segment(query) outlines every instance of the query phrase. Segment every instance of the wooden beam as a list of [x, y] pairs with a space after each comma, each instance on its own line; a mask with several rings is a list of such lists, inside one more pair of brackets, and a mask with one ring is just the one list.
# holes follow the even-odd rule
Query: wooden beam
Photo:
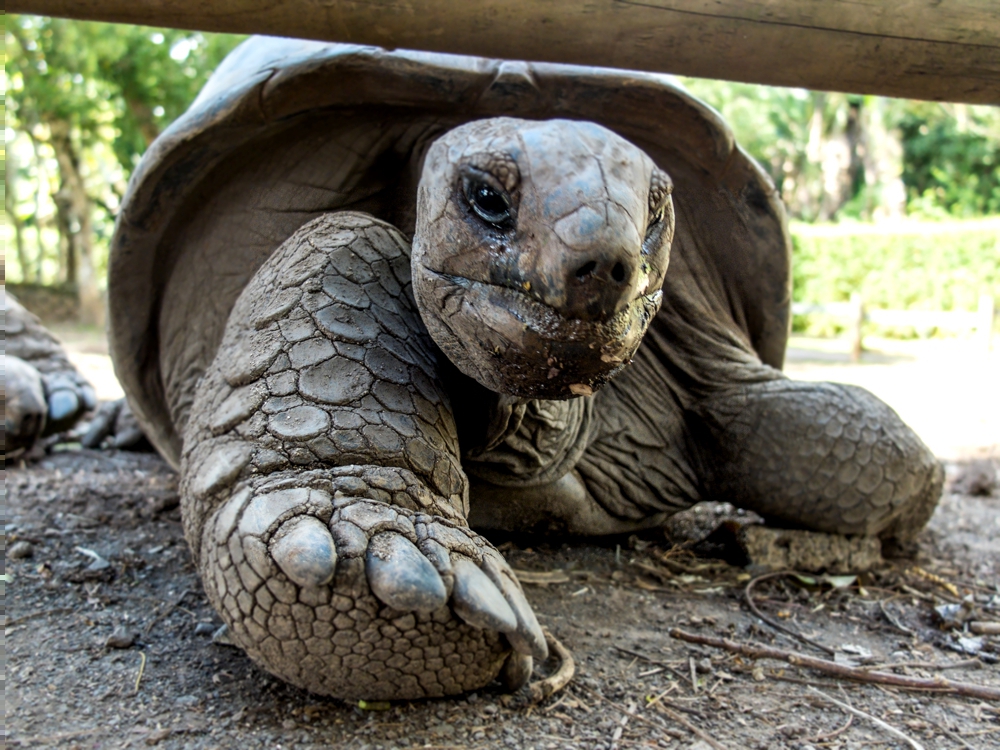
[[221, 32], [266, 34], [495, 57], [616, 67], [768, 84], [935, 100], [1000, 104], [1000, 3], [995, 0], [580, 0], [279, 0], [265, 3], [258, 0], [9, 0], [5, 11]]

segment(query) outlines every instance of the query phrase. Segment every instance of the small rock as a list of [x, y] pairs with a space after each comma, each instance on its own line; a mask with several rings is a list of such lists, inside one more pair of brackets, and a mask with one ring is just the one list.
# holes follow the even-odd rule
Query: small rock
[[976, 460], [967, 465], [960, 468], [951, 486], [951, 491], [960, 494], [988, 497], [994, 494], [998, 488], [998, 476], [997, 469], [991, 461], [985, 460]]
[[696, 671], [700, 674], [710, 674], [713, 670], [712, 664], [709, 658], [706, 657], [697, 662], [696, 667]]
[[212, 634], [212, 643], [221, 646], [238, 647], [231, 637], [228, 626], [226, 625], [222, 625]]
[[297, 725], [294, 719], [287, 719], [282, 722], [282, 728], [286, 730], [292, 730], [296, 729]]
[[959, 604], [945, 604], [934, 608], [934, 619], [939, 628], [946, 630], [961, 628], [963, 624], [974, 616], [976, 612], [974, 603], [972, 597], [968, 596]]
[[124, 626], [118, 626], [105, 642], [105, 648], [124, 649], [131, 648], [135, 643], [137, 637], [136, 633], [130, 631]]
[[194, 631], [195, 635], [203, 636], [212, 635], [218, 630], [217, 626], [211, 623], [203, 622], [198, 622]]
[[959, 637], [954, 644], [948, 644], [952, 649], [972, 656], [976, 656], [980, 654], [985, 644], [983, 637]]
[[184, 695], [175, 699], [175, 703], [177, 706], [188, 707], [192, 707], [197, 705], [200, 703], [200, 699], [194, 695]]
[[11, 559], [23, 559], [32, 557], [34, 553], [34, 546], [29, 542], [22, 540], [13, 543], [7, 551], [7, 557]]
[[165, 728], [156, 731], [148, 735], [145, 740], [145, 744], [149, 746], [154, 746], [158, 744], [169, 737], [174, 730], [171, 728]]

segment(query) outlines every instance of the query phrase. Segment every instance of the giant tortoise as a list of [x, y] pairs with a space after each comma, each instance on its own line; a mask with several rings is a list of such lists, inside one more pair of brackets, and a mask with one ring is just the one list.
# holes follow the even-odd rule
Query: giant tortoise
[[716, 113], [661, 76], [550, 64], [532, 64], [255, 37], [228, 56], [188, 111], [150, 147], [131, 182], [114, 237], [109, 279], [113, 357], [132, 409], [157, 448], [180, 471], [184, 530], [206, 591], [239, 645], [266, 670], [308, 690], [346, 698], [387, 699], [447, 695], [481, 687], [502, 673], [515, 685], [547, 651], [543, 633], [506, 561], [479, 532], [504, 530], [556, 535], [605, 535], [649, 528], [703, 499], [722, 499], [759, 513], [773, 524], [908, 542], [928, 520], [940, 494], [943, 475], [928, 450], [892, 410], [864, 390], [849, 386], [795, 382], [780, 373], [790, 324], [790, 247], [783, 210], [771, 183]]

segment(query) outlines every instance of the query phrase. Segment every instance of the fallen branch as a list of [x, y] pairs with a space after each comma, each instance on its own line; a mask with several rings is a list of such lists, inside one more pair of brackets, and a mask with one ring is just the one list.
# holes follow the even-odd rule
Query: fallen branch
[[744, 596], [748, 606], [754, 615], [773, 628], [789, 635], [800, 641], [831, 655], [835, 655], [836, 651], [831, 648], [812, 640], [766, 616], [757, 608], [752, 596], [753, 587], [759, 582], [770, 579], [792, 575], [792, 571], [779, 571], [762, 575], [752, 579], [747, 584], [744, 591]]
[[752, 644], [745, 644], [721, 638], [696, 634], [673, 628], [670, 632], [671, 637], [691, 643], [711, 646], [752, 658], [767, 658], [776, 659], [797, 666], [809, 668], [846, 679], [862, 682], [887, 685], [914, 690], [931, 690], [949, 692], [990, 701], [1000, 701], [1000, 688], [948, 680], [940, 675], [930, 678], [919, 678], [846, 666], [830, 661], [776, 648]]
[[557, 671], [548, 677], [528, 684], [529, 699], [532, 704], [541, 702], [562, 689], [571, 681], [575, 673], [575, 663], [570, 651], [553, 636], [548, 630], [543, 628], [547, 644], [550, 650], [560, 662]]
[[911, 738], [907, 735], [878, 718], [856, 708], [847, 703], [842, 702], [813, 687], [808, 687], [809, 691], [821, 697], [825, 700], [852, 714], [865, 719], [873, 723], [889, 733], [901, 739], [911, 746], [915, 750], [925, 750], [924, 746]]

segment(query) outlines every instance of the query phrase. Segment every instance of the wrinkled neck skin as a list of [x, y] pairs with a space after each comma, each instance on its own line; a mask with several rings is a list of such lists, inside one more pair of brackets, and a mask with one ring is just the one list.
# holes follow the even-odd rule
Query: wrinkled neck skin
[[[500, 465], [499, 472], [545, 476], [583, 448], [590, 411], [588, 398], [628, 365], [660, 304], [674, 226], [670, 179], [642, 150], [608, 130], [592, 123], [556, 120], [535, 122], [506, 117], [470, 122], [444, 134], [427, 151], [418, 188], [412, 264], [415, 301], [432, 338], [460, 374], [472, 379], [477, 386], [453, 378], [456, 416], [471, 458], [485, 466]], [[503, 467], [511, 452], [518, 454], [517, 466]]]

